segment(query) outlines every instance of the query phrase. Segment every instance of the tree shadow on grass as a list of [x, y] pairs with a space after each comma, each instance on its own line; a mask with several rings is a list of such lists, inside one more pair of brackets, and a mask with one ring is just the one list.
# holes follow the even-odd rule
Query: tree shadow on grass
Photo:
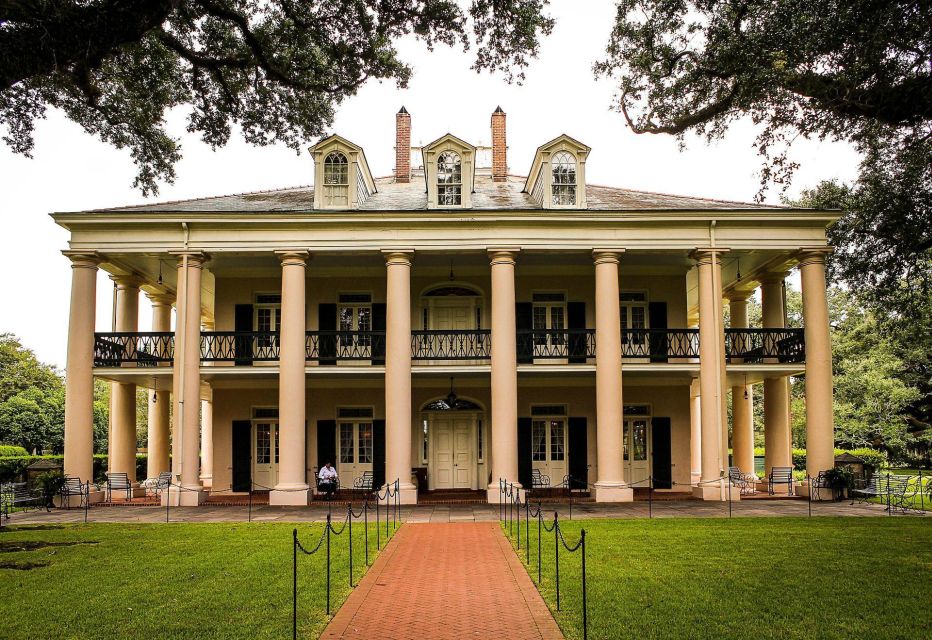
[[35, 541], [0, 541], [0, 553], [5, 553], [31, 551], [45, 548], [56, 547], [63, 547], [90, 544], [98, 544], [98, 541], [71, 541], [57, 542]]
[[48, 566], [51, 563], [45, 562], [11, 561], [2, 561], [0, 564], [0, 569], [20, 570], [25, 571]]

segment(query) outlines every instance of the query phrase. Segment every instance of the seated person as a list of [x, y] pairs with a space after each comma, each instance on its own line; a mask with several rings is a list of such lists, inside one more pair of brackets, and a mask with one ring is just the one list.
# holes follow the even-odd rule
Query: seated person
[[318, 488], [325, 493], [328, 500], [332, 499], [332, 497], [338, 486], [338, 473], [328, 460], [320, 470], [318, 476]]

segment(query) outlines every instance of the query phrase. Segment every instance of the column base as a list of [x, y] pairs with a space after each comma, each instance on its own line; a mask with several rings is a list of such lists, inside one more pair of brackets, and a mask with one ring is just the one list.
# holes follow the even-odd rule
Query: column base
[[[825, 501], [829, 502], [834, 501], [834, 491], [830, 488], [819, 488], [813, 487], [811, 501]], [[794, 486], [794, 495], [809, 498], [809, 486], [807, 482], [802, 482]]]
[[[498, 504], [501, 502], [507, 503], [509, 499], [502, 493], [498, 484], [497, 483], [493, 486], [490, 485], [487, 489], [487, 504]], [[527, 491], [518, 484], [514, 484], [514, 491], [519, 495], [522, 502], [526, 500], [527, 495]]]
[[[398, 498], [401, 505], [417, 505], [417, 487], [410, 483], [407, 484], [400, 484], [398, 491]], [[387, 498], [380, 501], [384, 504], [392, 504], [394, 499], [395, 498], [389, 499]], [[384, 492], [384, 487], [380, 490]]]
[[178, 506], [198, 506], [205, 503], [209, 494], [199, 486], [182, 489], [173, 486], [170, 491], [163, 491], [161, 495], [161, 505]]
[[212, 488], [212, 475], [203, 475], [199, 477], [201, 483], [206, 490]]
[[[83, 504], [83, 498], [80, 496], [70, 496], [66, 499], [56, 495], [53, 499], [53, 504], [59, 508], [80, 508]], [[88, 504], [94, 504], [102, 502], [106, 499], [106, 492], [101, 490], [95, 490], [88, 493]]]
[[729, 497], [728, 491], [730, 491], [732, 501], [739, 501], [741, 494], [739, 487], [731, 486], [725, 487], [720, 484], [708, 484], [700, 486], [696, 486], [692, 488], [693, 497], [706, 501], [728, 501]]
[[596, 482], [593, 491], [593, 496], [596, 502], [633, 502], [634, 499], [633, 488], [621, 485], [607, 485], [601, 486]]
[[302, 486], [289, 487], [277, 487], [269, 492], [269, 504], [275, 506], [307, 506], [311, 497], [310, 488], [306, 485]]

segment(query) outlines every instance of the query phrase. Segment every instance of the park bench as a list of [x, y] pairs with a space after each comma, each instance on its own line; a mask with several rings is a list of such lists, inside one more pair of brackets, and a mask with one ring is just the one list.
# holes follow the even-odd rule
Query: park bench
[[756, 493], [756, 477], [752, 474], [745, 474], [737, 467], [729, 467], [728, 472], [729, 481], [731, 485], [739, 488], [741, 496]]
[[107, 498], [108, 502], [112, 501], [112, 491], [126, 491], [126, 501], [132, 500], [132, 491], [133, 487], [128, 478], [128, 474], [121, 472], [111, 472], [107, 474]]
[[81, 481], [80, 477], [72, 476], [65, 476], [63, 485], [61, 489], [60, 494], [62, 501], [62, 505], [67, 508], [71, 508], [71, 498], [75, 496], [80, 496], [79, 506], [84, 507], [89, 496], [89, 486]]
[[787, 485], [788, 489], [788, 495], [794, 495], [794, 488], [793, 467], [772, 467], [768, 479], [768, 491], [770, 495], [775, 495], [775, 486], [783, 484]]
[[539, 469], [533, 469], [531, 473], [531, 490], [550, 488], [551, 482], [550, 477], [541, 473]]
[[[0, 502], [2, 502], [2, 510], [8, 519], [10, 511], [15, 507], [25, 509], [29, 507], [40, 508], [45, 502], [45, 498], [40, 494], [30, 489], [26, 483], [11, 483], [3, 486], [0, 490]], [[48, 504], [45, 505], [48, 511]]]
[[907, 504], [907, 500], [916, 494], [917, 487], [909, 481], [913, 478], [910, 476], [876, 473], [863, 486], [854, 488], [851, 493], [853, 505], [855, 501], [866, 502], [873, 498], [880, 498], [890, 511], [900, 508], [903, 512], [910, 508]]
[[374, 477], [372, 471], [364, 471], [362, 476], [356, 477], [353, 482], [353, 487], [354, 491], [366, 494], [373, 493], [373, 485]]

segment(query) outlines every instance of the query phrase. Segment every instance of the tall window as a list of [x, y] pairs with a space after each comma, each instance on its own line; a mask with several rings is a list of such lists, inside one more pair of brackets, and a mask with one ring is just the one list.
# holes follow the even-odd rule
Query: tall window
[[571, 154], [565, 151], [560, 151], [551, 158], [552, 183], [552, 204], [559, 206], [572, 206], [576, 204], [576, 160]]
[[459, 155], [452, 151], [445, 151], [439, 157], [437, 163], [438, 205], [455, 206], [462, 205], [462, 179], [461, 160]]
[[[255, 330], [260, 333], [256, 338], [256, 348], [261, 349], [269, 349], [277, 344], [277, 335], [281, 328], [281, 294], [257, 294], [255, 298], [254, 313], [254, 322]], [[259, 352], [257, 356], [270, 355]]]
[[324, 163], [324, 206], [337, 207], [348, 206], [349, 180], [348, 164], [346, 156], [339, 152], [332, 152], [326, 156]]
[[339, 295], [339, 347], [341, 357], [355, 359], [368, 356], [372, 341], [372, 317], [371, 294], [365, 293], [346, 293]]

